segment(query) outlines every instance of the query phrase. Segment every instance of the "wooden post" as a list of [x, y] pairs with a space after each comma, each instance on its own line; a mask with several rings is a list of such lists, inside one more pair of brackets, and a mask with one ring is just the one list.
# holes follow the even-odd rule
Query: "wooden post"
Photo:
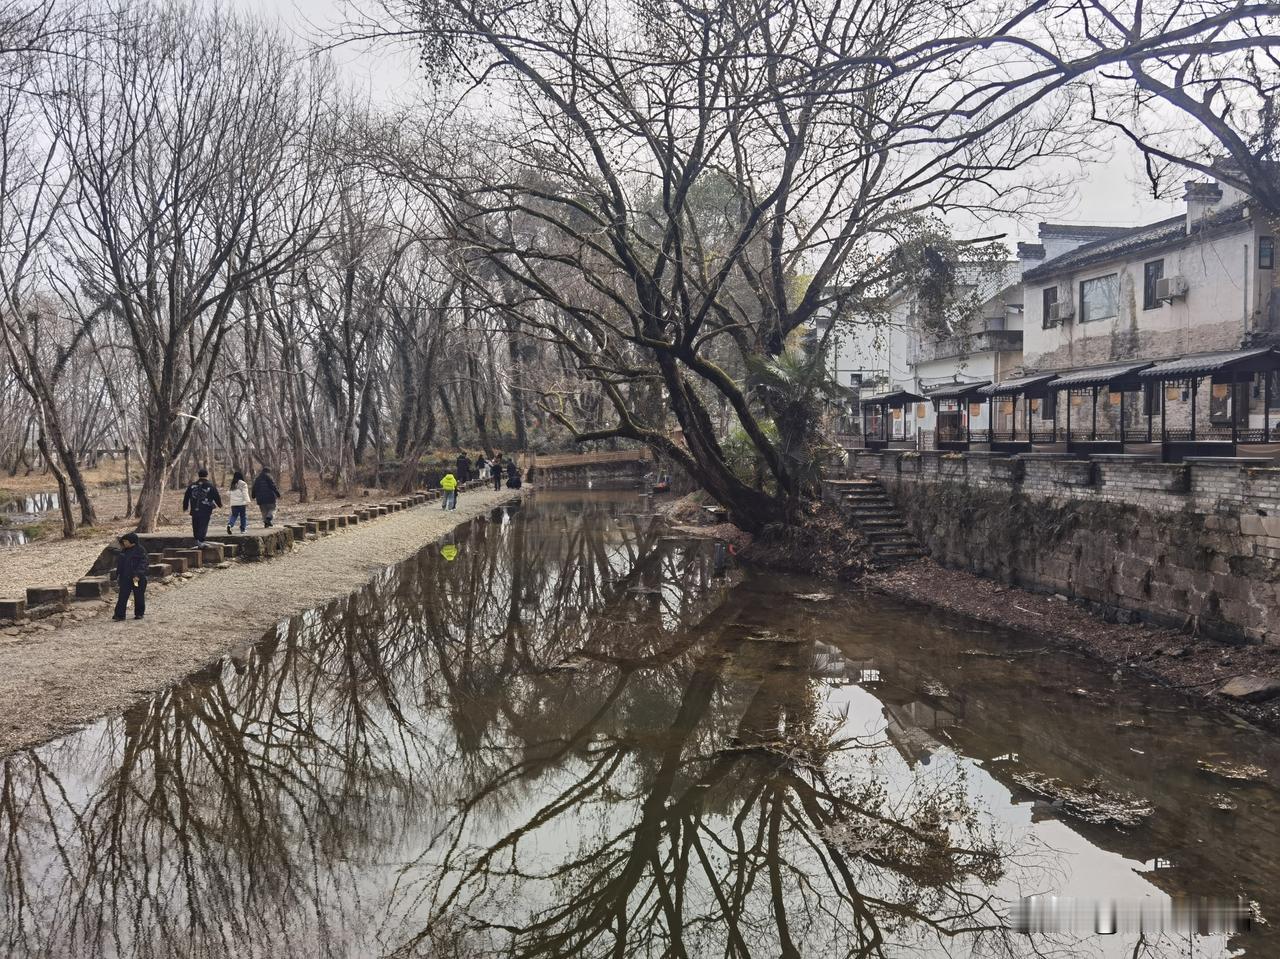
[[1230, 399], [1230, 413], [1232, 434], [1233, 456], [1238, 452], [1235, 448], [1238, 444], [1238, 411], [1237, 407], [1238, 403], [1238, 381], [1239, 375], [1238, 371], [1233, 371], [1230, 387], [1231, 394]]
[[1125, 415], [1126, 411], [1125, 404], [1125, 399], [1126, 391], [1122, 388], [1120, 392], [1119, 427], [1119, 438], [1122, 454], [1125, 448], [1125, 430], [1126, 420]]
[[1092, 388], [1092, 410], [1091, 433], [1091, 442], [1096, 442], [1097, 438], [1097, 424], [1098, 398], [1099, 390], [1096, 384]]
[[1072, 434], [1071, 425], [1071, 407], [1072, 391], [1069, 387], [1065, 394], [1067, 397], [1066, 420], [1066, 441], [1068, 448], [1070, 452], [1071, 438]]
[[1190, 378], [1191, 388], [1191, 394], [1190, 441], [1195, 442], [1197, 438], [1197, 404], [1198, 386], [1199, 378], [1194, 376]]
[[1264, 407], [1263, 411], [1264, 429], [1264, 442], [1270, 442], [1269, 418], [1271, 401], [1270, 390], [1271, 385], [1272, 371], [1264, 371], [1262, 375], [1264, 376]]

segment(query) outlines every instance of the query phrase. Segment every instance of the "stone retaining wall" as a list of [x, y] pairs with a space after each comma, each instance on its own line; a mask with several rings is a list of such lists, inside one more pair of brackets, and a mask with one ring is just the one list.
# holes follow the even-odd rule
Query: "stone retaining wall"
[[1107, 615], [1125, 621], [1138, 617], [1165, 624], [1190, 624], [1220, 639], [1280, 644], [1280, 469], [1251, 460], [1201, 459], [1170, 465], [1132, 456], [1097, 456], [1079, 460], [1056, 454], [1021, 454], [852, 451], [849, 464], [855, 473], [880, 476], [913, 532], [938, 561], [1012, 584], [1088, 600]]

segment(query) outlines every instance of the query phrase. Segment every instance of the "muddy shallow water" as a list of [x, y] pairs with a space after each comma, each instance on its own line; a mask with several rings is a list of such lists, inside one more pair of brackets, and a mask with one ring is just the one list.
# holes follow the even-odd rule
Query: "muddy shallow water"
[[[490, 515], [348, 598], [284, 623], [254, 650], [79, 733], [3, 760], [0, 776], [0, 943], [6, 956], [693, 956], [1251, 956], [1280, 956], [1280, 805], [1268, 778], [1279, 748], [1273, 736], [1190, 711], [1169, 695], [1009, 635], [807, 578], [723, 568], [712, 545], [670, 537], [629, 493], [551, 491]], [[1160, 933], [1156, 927], [1207, 919], [1180, 913], [1190, 897], [1252, 902], [1259, 918], [1247, 934]], [[1023, 896], [1073, 896], [1076, 932], [1028, 935], [1007, 927]], [[1106, 796], [1138, 817], [1131, 827], [1095, 822], [1061, 795]], [[1261, 767], [1262, 782], [1230, 781], [1200, 765]], [[1056, 803], [1032, 790], [1050, 780], [1061, 792]]]

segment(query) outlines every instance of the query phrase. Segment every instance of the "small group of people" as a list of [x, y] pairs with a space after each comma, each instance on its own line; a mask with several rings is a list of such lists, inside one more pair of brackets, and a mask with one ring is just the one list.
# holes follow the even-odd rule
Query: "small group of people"
[[[500, 451], [491, 460], [486, 460], [483, 454], [478, 455], [474, 464], [474, 477], [482, 479], [488, 477], [492, 479], [494, 491], [500, 491], [505, 476], [508, 489], [520, 489], [522, 485], [519, 468], [513, 456], [505, 459]], [[456, 509], [458, 486], [470, 481], [473, 475], [472, 462], [465, 452], [459, 451], [452, 471], [447, 470], [439, 483], [443, 493], [442, 510]]]
[[[227, 534], [232, 535], [236, 524], [242, 534], [247, 531], [248, 523], [247, 509], [250, 499], [258, 504], [265, 528], [272, 527], [280, 493], [269, 468], [263, 467], [250, 488], [241, 470], [234, 471], [229, 489], [230, 514], [227, 523]], [[208, 469], [200, 468], [197, 474], [197, 479], [186, 488], [181, 509], [191, 516], [192, 530], [197, 546], [206, 545], [209, 524], [214, 510], [223, 506], [221, 493], [209, 479]]]

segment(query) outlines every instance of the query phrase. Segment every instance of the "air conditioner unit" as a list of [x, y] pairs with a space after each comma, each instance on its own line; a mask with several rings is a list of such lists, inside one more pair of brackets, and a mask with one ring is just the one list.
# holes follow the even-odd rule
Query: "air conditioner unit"
[[1063, 300], [1050, 305], [1049, 312], [1049, 319], [1052, 324], [1056, 325], [1066, 320], [1071, 319], [1074, 315], [1074, 304], [1072, 300]]
[[1157, 280], [1155, 291], [1157, 300], [1166, 301], [1186, 297], [1188, 290], [1188, 284], [1185, 278], [1181, 276], [1169, 276]]

